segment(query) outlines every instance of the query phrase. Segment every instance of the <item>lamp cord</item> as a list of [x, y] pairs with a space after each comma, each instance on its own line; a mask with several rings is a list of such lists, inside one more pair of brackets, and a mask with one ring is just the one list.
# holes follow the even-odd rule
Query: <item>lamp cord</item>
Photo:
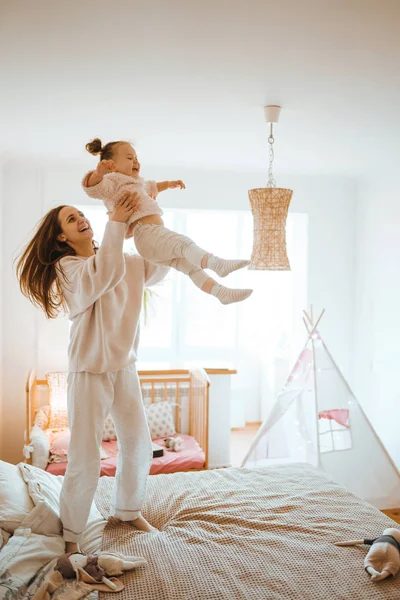
[[269, 147], [269, 164], [268, 175], [269, 179], [268, 180], [267, 187], [270, 188], [276, 187], [276, 183], [274, 178], [273, 171], [274, 151], [273, 146], [274, 142], [273, 131], [273, 125], [271, 122], [270, 127], [270, 134], [268, 139]]

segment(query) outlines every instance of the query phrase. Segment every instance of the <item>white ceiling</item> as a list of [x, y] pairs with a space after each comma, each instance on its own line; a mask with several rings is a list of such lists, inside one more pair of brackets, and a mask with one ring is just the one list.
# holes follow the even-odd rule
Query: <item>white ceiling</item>
[[124, 138], [135, 142], [142, 162], [153, 164], [176, 164], [211, 168], [258, 169], [266, 166], [268, 129], [263, 116], [263, 106], [269, 103], [282, 105], [281, 120], [275, 132], [277, 170], [357, 176], [366, 172], [378, 173], [397, 167], [400, 135], [400, 0], [181, 0], [105, 1], [0, 0], [1, 112], [1, 150], [3, 154], [81, 160], [85, 157], [84, 143], [96, 135], [108, 140]]

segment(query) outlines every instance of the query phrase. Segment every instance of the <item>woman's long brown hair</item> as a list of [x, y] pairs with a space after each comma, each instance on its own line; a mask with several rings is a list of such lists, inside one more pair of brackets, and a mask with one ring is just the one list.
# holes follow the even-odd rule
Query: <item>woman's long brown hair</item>
[[[59, 212], [67, 205], [60, 205], [47, 213], [40, 222], [33, 238], [27, 245], [19, 257], [16, 269], [21, 291], [34, 305], [42, 309], [48, 318], [55, 318], [61, 310], [67, 310], [64, 296], [58, 275], [57, 270], [62, 271], [61, 267], [55, 268], [62, 256], [75, 255], [75, 251], [66, 243], [56, 239], [62, 232], [59, 220]], [[93, 247], [96, 248], [95, 241]]]

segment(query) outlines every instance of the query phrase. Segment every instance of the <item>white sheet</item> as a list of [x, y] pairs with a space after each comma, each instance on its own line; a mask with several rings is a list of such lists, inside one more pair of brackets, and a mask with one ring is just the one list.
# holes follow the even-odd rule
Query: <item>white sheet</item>
[[[19, 525], [14, 533], [0, 549], [0, 600], [15, 596], [8, 596], [11, 592], [23, 597], [26, 585], [32, 578], [44, 565], [57, 558], [65, 552], [65, 544], [61, 534], [62, 527], [59, 517], [59, 495], [64, 477], [51, 475], [33, 466], [20, 463], [19, 467], [34, 505], [32, 509]], [[81, 547], [84, 552], [91, 554], [100, 551], [104, 527], [107, 522], [101, 515], [94, 502], [91, 509], [87, 525], [84, 532]]]

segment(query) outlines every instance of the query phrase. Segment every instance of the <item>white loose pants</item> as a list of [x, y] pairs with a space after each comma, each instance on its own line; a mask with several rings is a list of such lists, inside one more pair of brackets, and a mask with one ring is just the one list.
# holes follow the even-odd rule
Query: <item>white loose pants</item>
[[197, 246], [190, 238], [172, 231], [165, 227], [155, 224], [143, 224], [139, 221], [135, 227], [133, 232], [135, 244], [138, 252], [144, 258], [154, 263], [160, 264], [171, 267], [189, 276], [195, 285], [201, 289], [207, 279], [209, 279], [209, 275], [201, 268], [201, 262], [205, 255], [209, 253], [205, 250]]
[[68, 454], [68, 463], [60, 498], [60, 515], [63, 526], [65, 541], [78, 542], [86, 524], [98, 482], [100, 471], [100, 448], [106, 416], [111, 412], [117, 435], [119, 452], [112, 499], [112, 507], [113, 515], [122, 520], [134, 520], [139, 516], [144, 500], [146, 483], [152, 460], [152, 445], [141, 394], [140, 385], [135, 365], [119, 371], [99, 374], [84, 372], [70, 373], [68, 377], [68, 417], [71, 436]]

